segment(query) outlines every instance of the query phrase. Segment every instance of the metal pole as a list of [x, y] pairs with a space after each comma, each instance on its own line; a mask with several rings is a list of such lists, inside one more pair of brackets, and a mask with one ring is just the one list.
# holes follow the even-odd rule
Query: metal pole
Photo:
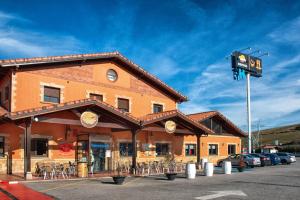
[[251, 144], [252, 140], [251, 133], [251, 113], [250, 96], [250, 73], [247, 73], [247, 105], [248, 127], [248, 153], [252, 153], [252, 148]]

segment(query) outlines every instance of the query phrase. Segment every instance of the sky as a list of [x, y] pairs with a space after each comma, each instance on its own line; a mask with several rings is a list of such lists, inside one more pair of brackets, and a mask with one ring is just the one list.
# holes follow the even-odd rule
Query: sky
[[259, 0], [228, 1], [222, 0], [217, 1], [193, 0], [124, 0], [120, 1], [114, 0], [105, 1], [97, 0], [53, 0], [49, 1], [31, 0], [0, 0], [0, 59], [86, 53], [118, 51], [177, 90], [189, 97], [189, 101], [181, 104], [178, 108], [186, 113], [202, 112], [217, 109], [245, 131], [247, 123], [246, 104], [246, 80], [233, 81], [230, 60], [225, 59], [232, 51], [251, 47], [252, 51], [257, 50], [264, 52], [269, 52], [269, 56], [262, 57], [263, 61], [263, 76], [259, 78], [251, 77], [251, 108], [253, 128], [255, 131], [259, 123], [262, 129], [297, 123], [300, 122], [300, 1], [282, 0], [263, 1]]

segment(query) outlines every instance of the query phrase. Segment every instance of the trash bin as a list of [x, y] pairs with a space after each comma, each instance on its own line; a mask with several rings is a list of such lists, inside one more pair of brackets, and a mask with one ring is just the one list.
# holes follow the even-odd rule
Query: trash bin
[[77, 165], [78, 169], [78, 177], [83, 178], [87, 177], [88, 175], [88, 171], [87, 162], [78, 162], [78, 167]]
[[222, 166], [224, 174], [231, 174], [232, 168], [231, 162], [229, 161], [225, 161], [224, 163], [223, 161], [223, 166]]
[[206, 162], [208, 163], [205, 164], [205, 168], [204, 173], [205, 171], [205, 176], [213, 176], [213, 174], [214, 168], [213, 163]]
[[187, 179], [195, 179], [196, 175], [196, 164], [194, 163], [187, 163], [186, 168], [186, 173]]

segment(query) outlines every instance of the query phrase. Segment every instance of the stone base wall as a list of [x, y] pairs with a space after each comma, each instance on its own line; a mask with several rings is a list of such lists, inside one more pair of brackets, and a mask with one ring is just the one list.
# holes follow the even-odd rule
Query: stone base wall
[[7, 159], [5, 158], [0, 158], [0, 174], [6, 174], [7, 172]]

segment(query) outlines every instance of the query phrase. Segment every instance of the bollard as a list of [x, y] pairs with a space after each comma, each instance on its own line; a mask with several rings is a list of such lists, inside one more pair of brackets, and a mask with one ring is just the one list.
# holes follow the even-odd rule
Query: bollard
[[208, 159], [207, 158], [203, 158], [201, 161], [201, 168], [204, 169], [205, 167], [205, 163], [209, 162], [208, 161]]
[[196, 175], [196, 164], [194, 163], [187, 163], [186, 168], [186, 173], [187, 179], [195, 179]]
[[222, 166], [224, 174], [231, 174], [232, 168], [231, 161], [227, 161], [223, 162], [223, 165]]
[[205, 176], [213, 176], [213, 174], [214, 168], [213, 163], [211, 163], [207, 162], [205, 166]]

